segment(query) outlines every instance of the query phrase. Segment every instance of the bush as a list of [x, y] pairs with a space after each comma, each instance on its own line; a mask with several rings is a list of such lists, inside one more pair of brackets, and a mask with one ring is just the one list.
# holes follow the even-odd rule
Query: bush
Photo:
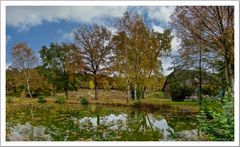
[[136, 100], [138, 101], [134, 101], [133, 106], [134, 107], [140, 107], [141, 103], [140, 100]]
[[188, 97], [192, 95], [194, 91], [191, 87], [184, 85], [186, 86], [183, 86], [177, 83], [178, 84], [170, 85], [171, 91], [171, 95], [172, 101], [184, 101], [186, 97]]
[[160, 98], [164, 98], [164, 96], [163, 92], [155, 92], [154, 95], [154, 97]]
[[221, 90], [216, 87], [212, 87], [212, 85], [206, 85], [208, 86], [203, 86], [202, 89], [202, 91], [201, 91], [203, 95], [214, 96], [215, 96], [219, 95], [219, 91]]
[[32, 96], [35, 97], [43, 96], [47, 96], [51, 95], [51, 89], [45, 88], [46, 89], [40, 88], [38, 88], [32, 91]]
[[234, 140], [234, 101], [233, 103], [234, 97], [229, 91], [226, 96], [222, 100], [218, 98], [207, 98], [203, 99], [201, 103], [201, 107], [200, 111], [198, 115], [199, 130], [207, 135], [209, 140], [214, 141], [230, 141]]
[[9, 96], [6, 97], [6, 102], [8, 103], [12, 103], [13, 102], [13, 98]]
[[60, 104], [64, 104], [66, 99], [66, 98], [62, 96], [58, 96], [57, 98], [56, 96], [56, 103]]
[[87, 99], [83, 97], [81, 97], [80, 102], [82, 105], [87, 105], [89, 103]]
[[38, 96], [38, 103], [45, 103], [46, 102], [46, 98], [45, 100], [44, 96], [40, 95], [42, 96]]

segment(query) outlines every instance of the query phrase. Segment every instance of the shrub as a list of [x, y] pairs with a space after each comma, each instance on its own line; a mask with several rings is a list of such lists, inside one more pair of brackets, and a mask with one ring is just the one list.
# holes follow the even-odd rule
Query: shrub
[[177, 83], [176, 84], [170, 85], [171, 91], [171, 96], [173, 101], [184, 101], [186, 97], [188, 97], [192, 95], [194, 91], [191, 87], [185, 85], [185, 87], [183, 84], [183, 86]]
[[155, 92], [154, 95], [154, 97], [159, 98], [164, 98], [164, 96], [163, 92]]
[[66, 98], [62, 96], [58, 96], [57, 98], [56, 96], [56, 103], [60, 104], [64, 104], [66, 99]]
[[42, 89], [44, 88], [38, 88], [32, 91], [32, 95], [33, 97], [44, 96], [50, 96], [51, 94], [51, 89], [47, 88]]
[[134, 101], [133, 106], [134, 107], [140, 107], [141, 103], [140, 100], [136, 100], [138, 101]]
[[13, 102], [13, 98], [9, 96], [6, 97], [6, 102], [8, 103], [12, 103]]
[[89, 102], [88, 101], [85, 97], [81, 97], [80, 99], [80, 103], [83, 105], [87, 105]]
[[218, 95], [220, 90], [221, 89], [219, 89], [216, 87], [212, 87], [212, 85], [206, 85], [208, 86], [203, 86], [201, 91], [203, 95], [214, 96]]
[[201, 103], [201, 107], [200, 111], [198, 115], [199, 130], [204, 133], [207, 134], [209, 140], [216, 141], [230, 141], [234, 140], [234, 101], [233, 103], [234, 97], [229, 91], [226, 96], [222, 100], [218, 98], [207, 98], [203, 99]]
[[46, 102], [46, 98], [45, 100], [44, 96], [40, 95], [42, 96], [38, 96], [38, 103], [45, 103]]

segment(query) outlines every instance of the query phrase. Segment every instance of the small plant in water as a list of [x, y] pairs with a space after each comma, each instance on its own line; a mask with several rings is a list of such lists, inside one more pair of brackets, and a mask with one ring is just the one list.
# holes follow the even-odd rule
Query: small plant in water
[[57, 98], [56, 96], [56, 103], [60, 104], [64, 104], [66, 99], [64, 99], [66, 98], [62, 96], [58, 96]]
[[43, 97], [45, 96], [38, 96], [38, 103], [45, 103], [46, 101], [47, 100]]
[[80, 99], [80, 103], [83, 105], [87, 105], [89, 103], [87, 99], [88, 98], [82, 97]]

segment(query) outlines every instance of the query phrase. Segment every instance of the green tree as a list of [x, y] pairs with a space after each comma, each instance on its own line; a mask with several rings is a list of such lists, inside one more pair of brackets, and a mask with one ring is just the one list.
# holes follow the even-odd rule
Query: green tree
[[63, 88], [63, 89], [65, 93], [67, 99], [68, 97], [68, 92], [71, 81], [71, 76], [74, 76], [76, 73], [80, 73], [83, 67], [82, 61], [82, 57], [80, 53], [78, 48], [73, 44], [69, 44], [63, 43], [61, 44], [51, 43], [49, 47], [43, 46], [40, 50], [39, 52], [42, 60], [42, 64], [41, 71], [43, 75], [47, 78], [49, 82], [56, 86], [57, 89]]
[[11, 50], [11, 66], [16, 69], [21, 73], [19, 74], [23, 74], [25, 85], [25, 87], [27, 91], [30, 98], [32, 98], [31, 89], [31, 84], [30, 80], [31, 76], [30, 70], [36, 65], [37, 61], [37, 59], [32, 49], [28, 47], [26, 43], [19, 42], [21, 43], [17, 43]]
[[110, 71], [111, 57], [111, 47], [112, 49], [111, 40], [112, 36], [110, 31], [106, 28], [104, 26], [100, 26], [95, 24], [94, 25], [88, 26], [86, 25], [78, 28], [74, 33], [74, 38], [75, 42], [80, 49], [80, 51], [83, 57], [83, 61], [85, 66], [85, 72], [90, 74], [93, 76], [95, 89], [95, 99], [99, 98], [98, 97], [98, 88], [99, 88], [98, 84], [98, 80], [102, 75], [106, 75]]

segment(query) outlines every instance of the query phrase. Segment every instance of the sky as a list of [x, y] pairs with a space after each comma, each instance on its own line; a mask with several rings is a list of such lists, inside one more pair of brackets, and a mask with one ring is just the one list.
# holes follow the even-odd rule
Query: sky
[[[78, 27], [84, 24], [91, 24], [95, 23], [106, 26], [108, 28], [114, 33], [116, 31], [115, 26], [118, 19], [123, 16], [123, 13], [127, 11], [131, 12], [135, 12], [143, 16], [145, 22], [148, 27], [160, 32], [169, 27], [170, 16], [175, 7], [159, 6], [103, 6], [7, 6], [6, 21], [6, 58], [8, 67], [11, 63], [11, 49], [16, 43], [21, 42], [25, 42], [29, 47], [33, 49], [35, 53], [39, 56], [38, 52], [40, 48], [44, 45], [48, 46], [52, 42], [58, 43], [63, 42], [73, 42], [73, 31]], [[167, 57], [162, 59], [163, 65], [163, 74], [168, 75], [171, 71], [167, 70], [171, 65], [171, 58]], [[179, 43], [175, 36], [172, 41], [172, 46], [173, 54], [176, 53], [177, 47]], [[175, 35], [174, 31], [172, 35]]]

